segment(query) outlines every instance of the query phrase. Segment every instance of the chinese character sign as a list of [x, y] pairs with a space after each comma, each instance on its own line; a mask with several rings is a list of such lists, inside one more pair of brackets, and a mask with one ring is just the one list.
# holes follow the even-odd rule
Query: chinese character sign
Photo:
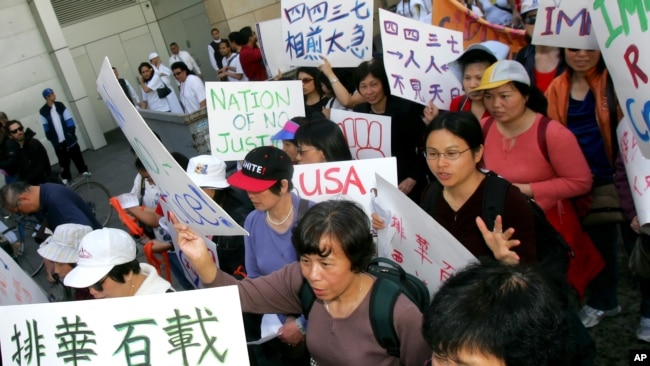
[[278, 31], [282, 26], [282, 21], [280, 17], [276, 19], [256, 23], [256, 26], [258, 38], [258, 44], [261, 50], [267, 73], [267, 75], [277, 75], [279, 70], [285, 73], [291, 70], [291, 66], [288, 59], [285, 58], [283, 53], [277, 51], [283, 47], [282, 33]]
[[386, 228], [379, 231], [378, 236], [379, 255], [388, 257], [399, 263], [408, 272], [416, 276], [425, 282], [431, 294], [435, 294], [442, 283], [456, 271], [477, 260], [463, 245], [416, 204], [391, 184], [377, 175], [377, 198], [375, 203], [381, 210], [374, 211], [381, 216], [386, 224]]
[[532, 42], [534, 44], [561, 47], [567, 47], [580, 49], [597, 50], [599, 46], [595, 34], [592, 30], [592, 25], [588, 7], [589, 5], [587, 0], [539, 0], [539, 5]]
[[342, 195], [361, 204], [369, 215], [372, 213], [371, 204], [371, 198], [377, 185], [375, 174], [382, 176], [389, 185], [397, 186], [397, 170], [395, 157], [359, 160], [311, 164], [302, 164], [294, 166], [293, 184], [300, 197], [317, 202], [324, 201]]
[[[247, 235], [246, 231], [242, 228], [218, 205], [193, 183], [150, 129], [135, 108], [126, 97], [113, 73], [109, 60], [105, 58], [97, 82], [98, 91], [112, 115], [133, 148], [160, 189], [162, 195], [166, 197], [178, 219], [192, 227], [196, 231], [205, 235]], [[226, 84], [238, 84], [236, 83], [222, 83]]]
[[650, 158], [650, 92], [648, 76], [650, 72], [650, 50], [642, 45], [650, 34], [647, 19], [648, 3], [633, 1], [610, 1], [596, 0], [589, 8], [593, 25], [601, 51], [613, 80], [620, 106], [631, 125], [638, 144], [644, 157]]
[[330, 119], [339, 125], [342, 130], [354, 159], [368, 159], [388, 157], [392, 156], [391, 153], [391, 117], [387, 116], [361, 113], [336, 109], [331, 109]]
[[47, 296], [31, 277], [26, 274], [22, 269], [4, 250], [0, 249], [0, 306], [25, 304], [44, 303], [48, 302]]
[[617, 131], [621, 156], [625, 164], [626, 172], [633, 198], [639, 222], [648, 234], [650, 227], [650, 160], [643, 157], [634, 132], [629, 122], [624, 118], [618, 126]]
[[331, 63], [337, 67], [356, 67], [363, 61], [371, 59], [372, 55], [373, 21], [373, 12], [374, 6], [372, 0], [335, 0], [325, 1], [281, 0], [282, 34], [284, 56], [292, 66], [317, 66], [321, 64], [321, 56], [327, 57]]
[[461, 82], [450, 72], [447, 64], [460, 56], [463, 51], [462, 33], [430, 25], [401, 16], [379, 8], [381, 37], [384, 48], [384, 62], [387, 76], [391, 90], [390, 94], [425, 105], [430, 101], [440, 108], [448, 109], [452, 99], [462, 94]]
[[271, 145], [271, 136], [281, 130], [287, 120], [295, 116], [304, 116], [305, 114], [301, 81], [296, 80], [290, 81], [260, 82], [238, 82], [234, 83], [212, 82], [206, 83], [207, 108], [208, 112], [211, 153], [226, 161], [243, 160], [246, 154], [256, 147]]
[[164, 294], [59, 303], [0, 307], [0, 316], [3, 320], [0, 335], [3, 365], [123, 365], [127, 366], [144, 365], [248, 365], [248, 357], [238, 292], [235, 286]]

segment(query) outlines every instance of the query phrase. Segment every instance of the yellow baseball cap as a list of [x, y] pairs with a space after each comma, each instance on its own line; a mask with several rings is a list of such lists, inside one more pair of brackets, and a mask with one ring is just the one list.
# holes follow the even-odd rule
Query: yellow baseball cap
[[486, 69], [482, 77], [480, 85], [476, 88], [467, 92], [470, 93], [491, 89], [493, 89], [514, 81], [520, 82], [530, 86], [530, 78], [523, 65], [516, 61], [510, 60], [503, 60], [495, 63]]

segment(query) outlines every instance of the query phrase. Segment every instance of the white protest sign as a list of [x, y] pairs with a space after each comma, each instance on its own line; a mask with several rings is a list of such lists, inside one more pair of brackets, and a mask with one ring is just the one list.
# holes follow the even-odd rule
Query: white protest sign
[[336, 67], [356, 67], [363, 61], [369, 60], [372, 56], [373, 16], [374, 5], [372, 0], [335, 0], [325, 1], [281, 0], [283, 50], [285, 59], [293, 66], [317, 66], [322, 63], [321, 56], [327, 57], [331, 64]]
[[[193, 183], [155, 135], [149, 128], [136, 109], [127, 98], [114, 75], [109, 60], [105, 57], [97, 82], [97, 88], [103, 100], [129, 142], [160, 189], [161, 197], [166, 197], [176, 217], [182, 222], [189, 225], [193, 230], [204, 235], [247, 235], [246, 231], [242, 228], [218, 205]], [[224, 84], [238, 84], [236, 83], [220, 83]]]
[[136, 296], [111, 299], [64, 302], [58, 303], [0, 307], [0, 316], [3, 320], [3, 325], [0, 329], [0, 338], [3, 365], [198, 365], [249, 365], [238, 290], [235, 286], [154, 295]]
[[650, 159], [650, 90], [648, 74], [650, 70], [650, 49], [643, 47], [646, 37], [650, 36], [648, 29], [647, 14], [642, 2], [636, 1], [625, 2], [621, 1], [595, 1], [589, 9], [593, 25], [601, 51], [613, 80], [620, 106], [632, 127], [643, 156]]
[[0, 249], [0, 306], [7, 305], [33, 304], [38, 303], [47, 303], [48, 301], [46, 294], [31, 277], [26, 274], [22, 269], [4, 250]]
[[374, 175], [379, 174], [390, 184], [397, 186], [397, 173], [396, 160], [393, 156], [388, 158], [358, 160], [311, 164], [301, 164], [294, 166], [293, 184], [300, 197], [317, 202], [321, 202], [342, 195], [361, 204], [369, 215], [372, 213], [371, 204], [371, 199], [374, 189], [378, 186]]
[[427, 24], [389, 12], [383, 9], [379, 9], [381, 38], [383, 46], [384, 62], [391, 90], [391, 94], [424, 105], [431, 101], [440, 108], [448, 109], [452, 99], [462, 94], [462, 86], [457, 78], [449, 70], [447, 64], [460, 56], [463, 51], [463, 33]]
[[304, 116], [305, 114], [301, 81], [294, 80], [290, 81], [256, 82], [210, 82], [206, 83], [207, 104], [211, 153], [226, 161], [243, 160], [248, 152], [257, 147], [271, 145], [271, 136], [281, 130], [285, 122], [296, 116]]
[[650, 160], [643, 157], [634, 132], [629, 122], [625, 117], [619, 124], [617, 131], [617, 135], [619, 142], [621, 156], [624, 160], [628, 182], [630, 186], [639, 223], [646, 228], [650, 230], [650, 191]]
[[339, 125], [342, 130], [354, 159], [371, 159], [391, 156], [391, 117], [380, 115], [360, 113], [336, 109], [331, 109], [330, 115], [330, 119]]
[[596, 36], [592, 29], [592, 24], [588, 8], [590, 2], [586, 0], [539, 0], [539, 6], [532, 41], [534, 45], [542, 45], [580, 49], [595, 50], [599, 48]]
[[258, 44], [261, 50], [264, 63], [267, 71], [267, 75], [272, 76], [278, 75], [278, 69], [283, 73], [289, 72], [292, 68], [282, 52], [277, 51], [283, 47], [283, 42], [282, 33], [279, 31], [282, 26], [282, 21], [280, 18], [256, 23], [258, 39]]
[[433, 296], [442, 283], [454, 273], [467, 265], [477, 260], [462, 244], [416, 204], [394, 186], [377, 175], [377, 193], [376, 204], [381, 207], [384, 214], [380, 214], [386, 223], [386, 228], [379, 231], [378, 236], [379, 256], [387, 254], [407, 271], [424, 281]]

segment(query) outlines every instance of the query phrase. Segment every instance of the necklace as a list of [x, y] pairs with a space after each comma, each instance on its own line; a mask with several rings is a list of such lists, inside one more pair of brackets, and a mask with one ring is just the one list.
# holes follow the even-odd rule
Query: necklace
[[291, 207], [288, 213], [284, 219], [278, 222], [273, 221], [271, 218], [268, 209], [266, 212], [266, 217], [267, 221], [273, 225], [278, 226], [280, 226], [284, 224], [289, 218], [293, 212], [293, 205], [291, 205]]

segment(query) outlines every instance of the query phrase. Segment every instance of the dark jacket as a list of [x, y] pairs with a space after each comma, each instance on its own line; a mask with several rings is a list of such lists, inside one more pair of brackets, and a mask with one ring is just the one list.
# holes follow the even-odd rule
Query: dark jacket
[[15, 140], [5, 137], [0, 143], [0, 169], [3, 169], [8, 175], [12, 176], [18, 174], [25, 162], [25, 159], [23, 155], [19, 144]]
[[69, 148], [77, 144], [76, 129], [72, 116], [63, 103], [55, 101], [52, 108], [56, 108], [57, 113], [59, 114], [65, 138], [65, 140], [60, 143], [56, 132], [54, 126], [50, 113], [51, 108], [46, 103], [39, 111], [46, 137], [53, 145], [55, 149], [59, 149], [63, 147]]
[[51, 181], [52, 173], [51, 164], [46, 149], [38, 139], [33, 137], [37, 134], [28, 127], [25, 132], [25, 139], [22, 147], [22, 151], [26, 161], [21, 170], [19, 175], [21, 180], [25, 181], [32, 185], [38, 185]]

